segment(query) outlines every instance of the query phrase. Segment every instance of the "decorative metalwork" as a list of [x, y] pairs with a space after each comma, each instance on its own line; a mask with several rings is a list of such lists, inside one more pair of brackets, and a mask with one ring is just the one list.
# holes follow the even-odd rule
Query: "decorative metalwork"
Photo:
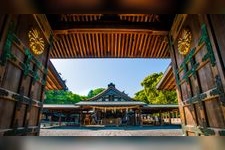
[[222, 131], [219, 131], [219, 135], [221, 136], [225, 136], [225, 131], [224, 130], [220, 130]]
[[[190, 61], [192, 68], [194, 68], [196, 69], [195, 70], [196, 71], [192, 72], [192, 74], [195, 80], [196, 78], [197, 80], [197, 70], [198, 66], [199, 66], [199, 63], [196, 63], [195, 59], [192, 57], [192, 59]], [[197, 68], [196, 68], [195, 67], [197, 67]]]
[[199, 99], [202, 100], [206, 99], [207, 98], [207, 94], [203, 93], [201, 94], [199, 94]]
[[9, 94], [6, 90], [2, 89], [0, 89], [0, 96], [8, 96]]
[[[192, 76], [195, 78], [196, 78], [197, 74], [197, 70], [200, 64], [201, 63], [195, 62], [194, 57], [194, 56], [196, 52], [196, 47], [194, 47], [185, 57], [183, 62], [181, 64], [179, 70], [177, 70], [175, 74], [176, 76], [176, 81], [177, 85], [179, 85], [183, 82], [181, 81], [184, 80], [188, 83], [189, 83], [189, 77]], [[213, 67], [216, 63], [212, 47], [207, 30], [207, 28], [205, 24], [203, 24], [201, 28], [201, 36], [197, 46], [199, 46], [204, 43], [206, 45], [207, 53], [203, 56], [202, 61], [203, 62], [209, 59]], [[221, 81], [219, 78], [219, 76], [217, 76], [216, 79], [216, 88], [210, 92], [211, 97], [212, 96], [216, 95], [220, 95], [221, 99], [222, 103], [225, 104], [225, 95], [223, 90], [223, 86], [221, 85]], [[203, 94], [198, 93], [197, 95], [188, 99], [187, 103], [189, 104], [204, 100], [206, 97], [207, 99], [207, 94], [201, 93]], [[183, 69], [184, 75], [180, 81], [179, 77], [179, 73], [181, 69], [182, 71]], [[190, 61], [191, 65], [191, 69], [189, 70], [188, 71], [187, 65]]]
[[41, 82], [43, 86], [44, 85], [45, 86], [47, 81], [45, 80], [47, 79], [43, 79]]
[[[25, 53], [26, 59], [25, 61], [22, 65], [22, 66], [24, 70], [24, 75], [25, 77], [29, 75], [30, 74], [31, 74], [34, 80], [33, 79], [33, 84], [38, 81], [39, 81], [40, 78], [38, 72], [38, 68], [41, 69], [42, 69], [41, 61], [40, 63], [31, 53], [29, 49], [25, 49]], [[31, 68], [31, 64], [32, 60], [34, 61], [36, 66], [35, 65], [34, 69]]]
[[[187, 83], [189, 79], [189, 75], [190, 76], [194, 74], [196, 74], [197, 69], [199, 65], [199, 63], [195, 63], [197, 64], [194, 64], [192, 68], [190, 69], [192, 70], [186, 71], [185, 69], [185, 74], [182, 79], [184, 79]], [[186, 68], [186, 67], [185, 66], [185, 68]]]
[[22, 95], [17, 94], [13, 94], [12, 97], [14, 99], [21, 103], [24, 103], [30, 105], [31, 103], [31, 105], [36, 103], [30, 98], [26, 97], [25, 97]]
[[216, 65], [216, 61], [214, 55], [213, 50], [209, 37], [206, 25], [204, 23], [201, 28], [202, 33], [201, 36], [200, 40], [199, 41], [198, 45], [200, 45], [204, 42], [206, 44], [207, 52], [203, 58], [202, 59], [203, 62], [207, 60], [208, 59], [209, 59], [213, 67], [214, 66]]
[[39, 131], [38, 127], [33, 127], [35, 128], [20, 128], [22, 129], [14, 128], [13, 130], [9, 130], [5, 132], [4, 131], [4, 136], [10, 136], [21, 135], [25, 135], [33, 133], [38, 133], [38, 129]]
[[26, 60], [25, 63], [24, 62], [22, 66], [24, 70], [24, 75], [25, 77], [28, 76], [28, 75], [31, 71], [32, 70], [30, 64], [32, 60], [32, 55], [29, 50], [30, 49], [25, 49]]
[[177, 86], [178, 86], [178, 90], [181, 91], [180, 83], [179, 74], [177, 69], [175, 69], [174, 73], [175, 71], [174, 75], [175, 73], [175, 78]]
[[179, 37], [178, 38], [178, 50], [181, 55], [186, 55], [190, 50], [192, 38], [192, 34], [190, 29], [188, 28], [184, 28], [180, 33]]
[[[3, 52], [1, 56], [1, 60], [0, 63], [1, 65], [5, 65], [8, 60], [18, 61], [17, 60], [17, 58], [11, 52], [13, 42], [15, 42], [21, 45], [21, 43], [19, 39], [17, 37], [13, 32], [11, 28], [13, 27], [10, 27], [3, 50]], [[40, 61], [39, 61], [33, 56], [28, 48], [24, 48], [24, 52], [25, 52], [26, 59], [24, 63], [19, 63], [23, 69], [24, 71], [24, 75], [25, 77], [29, 75], [30, 73], [34, 78], [35, 82], [39, 80], [39, 77], [37, 73], [37, 70], [32, 71], [31, 64], [32, 61], [34, 61], [36, 66], [41, 69], [43, 67]]]
[[190, 61], [191, 61], [191, 60], [193, 57], [195, 53], [196, 49], [197, 48], [193, 48], [186, 56], [183, 61], [181, 65], [180, 64], [180, 69], [184, 69], [185, 65]]
[[44, 70], [44, 74], [41, 82], [43, 86], [44, 85], [45, 86], [47, 81], [45, 80], [47, 80], [47, 76], [48, 70], [46, 67]]
[[[197, 69], [199, 68], [200, 62], [196, 62], [194, 57], [196, 53], [197, 48], [202, 48], [204, 44], [206, 48], [206, 54], [202, 57], [202, 62], [207, 61], [209, 61], [213, 68], [216, 64], [216, 60], [214, 54], [213, 49], [207, 29], [207, 27], [204, 23], [201, 27], [201, 36], [197, 46], [192, 49], [185, 57], [179, 68], [174, 71], [175, 76], [176, 80], [176, 84], [180, 87], [180, 84], [185, 80], [188, 84], [189, 82], [189, 77], [192, 76], [196, 79], [197, 75]], [[221, 97], [219, 98], [223, 106], [225, 106], [225, 95], [223, 87], [222, 82], [219, 76], [216, 76], [215, 81], [216, 85], [214, 89], [212, 89], [209, 95], [207, 95], [207, 93], [202, 93], [201, 94], [199, 90], [196, 95], [184, 101], [185, 104], [189, 104], [193, 105], [193, 103], [198, 103], [199, 108], [197, 109], [204, 109], [203, 100], [207, 99], [208, 96], [217, 96]], [[197, 135], [201, 134], [202, 135], [210, 136], [211, 135], [215, 135], [215, 131], [213, 129], [207, 128], [207, 124], [205, 120], [203, 120], [203, 126], [199, 127], [192, 127], [190, 128], [182, 124], [183, 133], [186, 135], [188, 131], [193, 132]], [[184, 76], [180, 79], [179, 74], [183, 69]], [[221, 135], [225, 135], [225, 131], [219, 131], [220, 136]], [[191, 67], [189, 71], [187, 66], [190, 61], [191, 65]], [[177, 46], [180, 54], [180, 50], [181, 46]], [[178, 39], [180, 40], [180, 44], [183, 42], [182, 39]], [[170, 42], [171, 46], [172, 48], [172, 42]], [[182, 37], [182, 32], [181, 35]]]
[[212, 129], [206, 127], [200, 126], [187, 127], [185, 124], [182, 124], [183, 134], [184, 132], [186, 136], [187, 135], [186, 132], [188, 131], [193, 132], [197, 135], [202, 134], [200, 135], [209, 136], [215, 135], [215, 131]]
[[215, 131], [211, 129], [207, 128], [200, 127], [199, 129], [202, 133], [204, 136], [210, 136], [215, 135]]
[[[29, 98], [25, 96], [24, 95], [24, 87], [21, 87], [20, 94], [15, 94], [14, 92], [8, 91], [5, 90], [0, 88], [0, 97], [3, 96], [8, 96], [7, 98], [11, 99], [18, 102], [23, 103], [27, 105], [35, 105], [40, 107], [44, 104], [42, 102], [35, 100], [34, 100], [31, 98], [33, 94], [31, 94], [30, 98]], [[32, 91], [31, 93], [33, 93]]]
[[0, 63], [3, 67], [9, 59], [11, 59], [15, 61], [16, 59], [16, 58], [11, 52], [12, 44], [13, 38], [14, 40], [13, 34], [11, 30], [12, 29], [9, 29], [5, 44], [3, 50], [3, 54], [2, 52], [1, 59]]
[[200, 94], [200, 93], [195, 96], [191, 98], [187, 101], [187, 104], [195, 103], [203, 100], [207, 98], [207, 94], [204, 93]]
[[220, 97], [220, 99], [223, 105], [225, 105], [225, 95], [222, 83], [221, 79], [219, 75], [218, 74], [215, 78], [216, 86], [216, 88], [210, 92], [211, 97], [212, 96], [219, 95]]
[[8, 131], [4, 133], [4, 136], [10, 136], [21, 135], [25, 133], [25, 130], [23, 129], [14, 129], [9, 131]]
[[43, 53], [45, 48], [45, 45], [44, 40], [41, 36], [40, 38], [40, 32], [36, 29], [32, 29], [28, 32], [29, 44], [30, 48], [33, 52], [35, 55], [39, 55]]
[[34, 81], [33, 79], [33, 84], [39, 80], [40, 78], [38, 74], [38, 68], [36, 66], [33, 72], [32, 70], [32, 74]]

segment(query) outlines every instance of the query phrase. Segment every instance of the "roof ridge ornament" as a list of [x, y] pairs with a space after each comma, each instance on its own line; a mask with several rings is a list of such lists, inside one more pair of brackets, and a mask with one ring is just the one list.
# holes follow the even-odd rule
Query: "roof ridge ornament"
[[112, 83], [112, 81], [109, 85], [108, 83], [108, 87], [112, 87], [115, 88], [115, 84]]

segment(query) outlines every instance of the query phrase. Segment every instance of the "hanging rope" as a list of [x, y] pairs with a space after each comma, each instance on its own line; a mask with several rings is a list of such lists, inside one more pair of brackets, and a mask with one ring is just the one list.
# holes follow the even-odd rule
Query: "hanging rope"
[[99, 106], [91, 106], [93, 109], [94, 110], [98, 109], [106, 111], [107, 110], [115, 110], [113, 111], [118, 110], [124, 110], [122, 109], [126, 110], [130, 109], [139, 108], [139, 106], [124, 106], [126, 107], [122, 106], [118, 106], [120, 107], [115, 106], [111, 107]]

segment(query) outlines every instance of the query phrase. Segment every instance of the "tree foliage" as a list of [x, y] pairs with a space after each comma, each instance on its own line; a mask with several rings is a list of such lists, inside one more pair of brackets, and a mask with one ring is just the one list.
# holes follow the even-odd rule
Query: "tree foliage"
[[98, 89], [90, 90], [87, 96], [89, 98], [91, 98], [97, 95], [106, 89], [103, 88], [96, 88]]
[[46, 98], [45, 99], [44, 103], [47, 104], [73, 104], [83, 100], [85, 100], [94, 96], [98, 94], [104, 90], [103, 88], [96, 88], [98, 89], [91, 90], [87, 96], [83, 96], [76, 94], [72, 93], [71, 91], [57, 90], [50, 90], [45, 93]]
[[150, 103], [148, 101], [148, 99], [146, 95], [144, 90], [142, 90], [136, 93], [135, 94], [135, 98], [136, 100], [140, 100], [146, 103]]
[[73, 104], [78, 102], [86, 98], [84, 97], [83, 97], [77, 94], [73, 94], [71, 91], [57, 90], [50, 90], [45, 93], [46, 97], [45, 102], [43, 103], [48, 104]]
[[177, 96], [175, 91], [164, 91], [158, 90], [157, 91], [156, 86], [162, 77], [163, 75], [163, 73], [153, 73], [145, 78], [141, 83], [141, 84], [144, 89], [136, 93], [134, 98], [137, 100], [139, 100], [145, 102], [149, 104], [177, 104]]

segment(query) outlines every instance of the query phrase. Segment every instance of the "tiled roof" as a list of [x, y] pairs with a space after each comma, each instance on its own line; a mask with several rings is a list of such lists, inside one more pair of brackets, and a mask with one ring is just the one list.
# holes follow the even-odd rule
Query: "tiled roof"
[[116, 95], [121, 97], [122, 98], [127, 101], [131, 101], [135, 100], [131, 98], [126, 94], [125, 93], [118, 90], [113, 83], [111, 83], [107, 86], [109, 87], [97, 95], [91, 98], [86, 100], [87, 101], [96, 101], [100, 98], [106, 96], [108, 92], [113, 91]]
[[88, 105], [103, 106], [118, 106], [133, 105], [145, 105], [145, 104], [144, 102], [136, 101], [106, 101], [108, 102], [104, 101], [81, 101], [75, 104], [75, 105], [79, 106], [84, 105]]
[[179, 106], [175, 104], [164, 104], [160, 105], [145, 105], [144, 108], [178, 108]]
[[43, 108], [63, 108], [68, 109], [79, 108], [79, 106], [75, 106], [74, 104], [60, 104], [62, 105], [58, 104], [45, 104], [44, 103]]

